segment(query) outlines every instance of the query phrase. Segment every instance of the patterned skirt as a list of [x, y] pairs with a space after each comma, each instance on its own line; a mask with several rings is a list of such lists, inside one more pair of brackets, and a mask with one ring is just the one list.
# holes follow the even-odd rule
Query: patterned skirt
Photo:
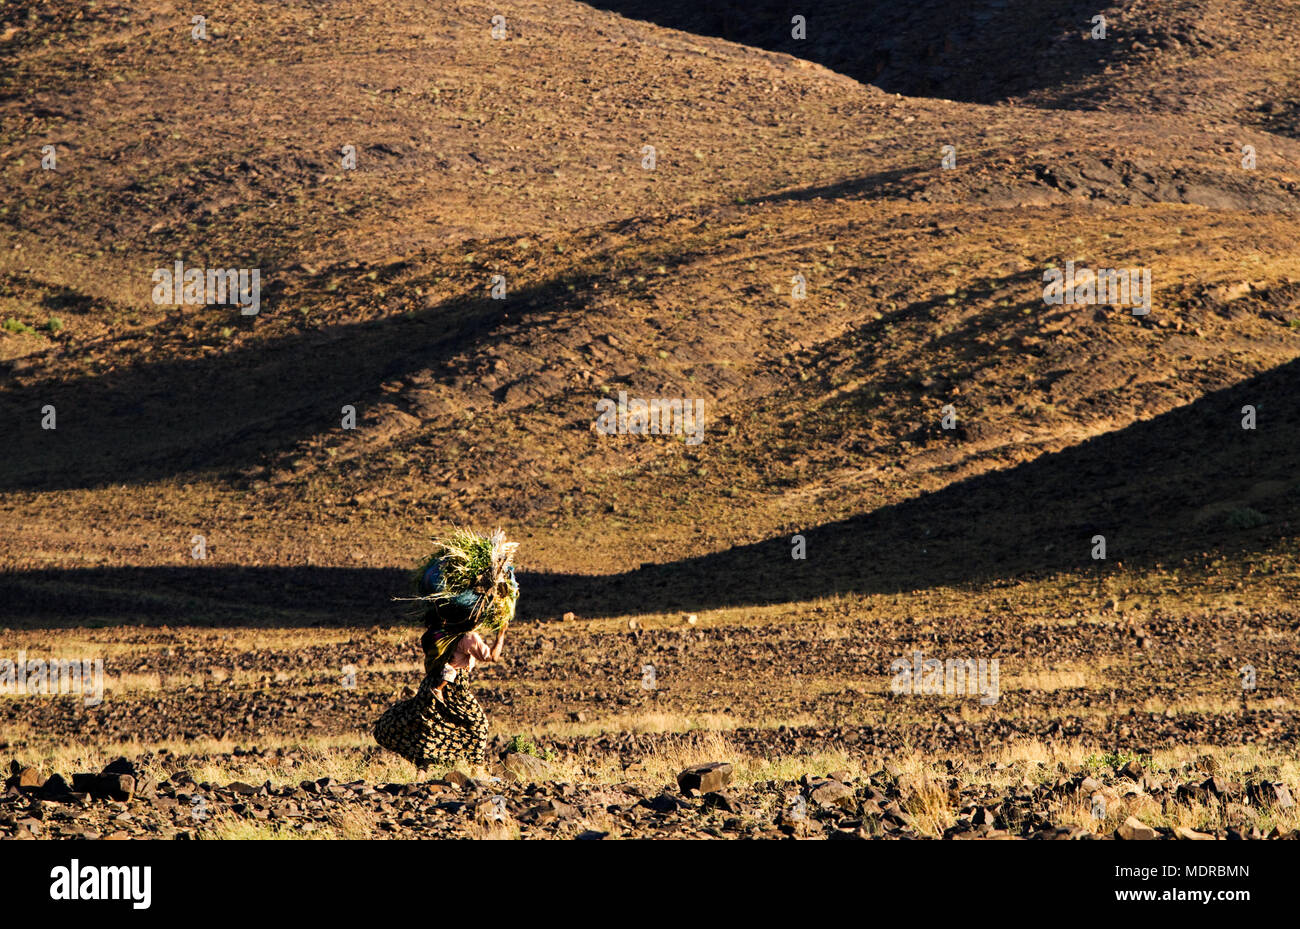
[[456, 680], [448, 683], [442, 692], [445, 703], [435, 697], [434, 688], [438, 682], [433, 675], [426, 676], [415, 696], [391, 707], [375, 722], [373, 732], [376, 740], [381, 746], [402, 756], [421, 768], [428, 766], [451, 766], [459, 762], [484, 764], [488, 729], [486, 716], [468, 687], [468, 673], [462, 670]]

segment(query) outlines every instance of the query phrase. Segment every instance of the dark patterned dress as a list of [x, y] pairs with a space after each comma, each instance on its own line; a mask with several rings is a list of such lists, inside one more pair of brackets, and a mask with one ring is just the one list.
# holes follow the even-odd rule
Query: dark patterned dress
[[426, 675], [416, 695], [391, 707], [375, 723], [373, 732], [378, 744], [412, 761], [418, 768], [451, 766], [461, 762], [479, 765], [484, 764], [488, 729], [487, 718], [468, 686], [469, 671], [460, 670], [456, 679], [445, 686], [442, 692], [445, 703], [433, 695], [445, 660], [433, 662], [426, 653]]

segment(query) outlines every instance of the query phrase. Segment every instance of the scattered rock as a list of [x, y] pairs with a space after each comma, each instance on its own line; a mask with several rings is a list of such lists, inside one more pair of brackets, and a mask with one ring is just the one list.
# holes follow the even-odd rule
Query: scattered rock
[[719, 791], [730, 783], [734, 767], [728, 762], [714, 762], [687, 768], [677, 775], [678, 786], [685, 796], [696, 796], [706, 793]]
[[532, 808], [525, 813], [523, 819], [534, 822], [543, 822], [573, 819], [577, 814], [577, 810], [573, 807], [556, 799], [551, 799], [540, 805]]

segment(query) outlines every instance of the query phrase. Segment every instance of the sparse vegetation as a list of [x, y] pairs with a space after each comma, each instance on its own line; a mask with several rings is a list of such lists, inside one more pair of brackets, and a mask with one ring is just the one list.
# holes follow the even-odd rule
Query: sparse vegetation
[[507, 752], [518, 753], [540, 758], [544, 760], [553, 760], [557, 755], [550, 749], [539, 750], [533, 740], [525, 735], [517, 734], [510, 739], [506, 749]]

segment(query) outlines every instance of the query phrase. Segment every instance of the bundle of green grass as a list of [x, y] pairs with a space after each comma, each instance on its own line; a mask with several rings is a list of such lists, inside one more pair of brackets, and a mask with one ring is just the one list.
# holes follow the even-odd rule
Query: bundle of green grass
[[444, 657], [453, 643], [463, 635], [473, 632], [486, 636], [502, 631], [514, 617], [520, 590], [514, 576], [513, 559], [519, 543], [508, 541], [500, 529], [487, 536], [470, 530], [457, 530], [448, 538], [435, 541], [434, 550], [415, 571], [416, 600], [426, 604], [425, 621], [428, 628], [423, 639], [428, 664]]

